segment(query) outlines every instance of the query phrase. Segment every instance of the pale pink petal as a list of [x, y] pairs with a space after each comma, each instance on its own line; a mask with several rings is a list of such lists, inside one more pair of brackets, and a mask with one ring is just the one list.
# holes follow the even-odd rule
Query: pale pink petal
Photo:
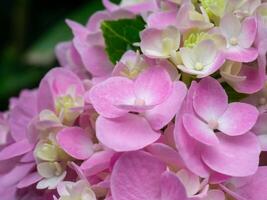
[[233, 61], [240, 62], [244, 62], [246, 63], [254, 61], [258, 56], [258, 51], [257, 49], [252, 47], [250, 48], [242, 48], [238, 46], [234, 46], [236, 47], [231, 47], [229, 48], [224, 52], [225, 58]]
[[[204, 184], [199, 181], [201, 181], [200, 177], [196, 175], [190, 171], [186, 169], [180, 168], [178, 172], [176, 174], [177, 176], [183, 184], [186, 190], [186, 192], [189, 197], [196, 195], [204, 185]], [[197, 196], [201, 195], [203, 194], [199, 194]]]
[[152, 109], [145, 112], [144, 115], [145, 117], [149, 122], [153, 129], [158, 130], [162, 128], [168, 124], [174, 117], [176, 113], [180, 110], [181, 107], [187, 92], [187, 89], [184, 83], [180, 82], [174, 82], [174, 86], [171, 94], [166, 101], [163, 102], [163, 103], [156, 106]]
[[233, 137], [227, 136], [223, 134], [217, 133], [218, 139], [219, 137], [220, 144], [216, 146], [207, 146], [203, 149], [202, 156], [203, 161], [213, 170], [222, 174], [238, 177], [242, 177], [251, 175], [255, 173], [258, 167], [259, 161], [260, 150], [260, 146], [256, 136], [254, 134], [250, 133], [240, 136]]
[[199, 119], [195, 116], [191, 114], [186, 114], [184, 115], [183, 116], [183, 124], [188, 134], [193, 138], [199, 141], [200, 142], [211, 146], [220, 144], [219, 143], [219, 141], [215, 134], [215, 132], [205, 123]]
[[185, 200], [189, 199], [187, 197], [185, 188], [177, 176], [171, 172], [166, 172], [162, 174], [161, 179], [161, 200]]
[[74, 158], [82, 160], [89, 158], [93, 153], [94, 152], [93, 148], [93, 144], [89, 135], [85, 130], [79, 127], [67, 127], [69, 128], [65, 128], [58, 132], [56, 137], [58, 143], [63, 150]]
[[108, 119], [101, 116], [97, 118], [96, 125], [96, 133], [97, 137], [100, 141], [102, 143], [108, 147], [117, 151], [131, 151], [141, 149], [159, 139], [160, 135], [158, 132], [152, 130], [152, 129], [146, 120], [141, 116], [133, 114], [128, 114], [119, 118], [113, 119]]
[[133, 92], [134, 84], [130, 79], [129, 79], [122, 77], [111, 77], [105, 81], [98, 84], [93, 87], [85, 96], [86, 101], [91, 103], [98, 113], [105, 117], [112, 118], [120, 116], [128, 112], [127, 110], [123, 110], [114, 106], [117, 105], [127, 104], [129, 105], [134, 104], [135, 99], [134, 90]]
[[105, 151], [102, 151], [94, 153], [89, 159], [83, 162], [81, 166], [81, 170], [87, 175], [85, 176], [90, 176], [95, 175], [100, 172], [104, 170], [109, 168], [111, 164], [111, 160], [114, 155], [114, 152], [109, 150]]
[[218, 129], [224, 133], [228, 135], [233, 136], [241, 135], [249, 131], [254, 126], [259, 115], [259, 112], [256, 107], [253, 106], [245, 103], [230, 103], [228, 107], [224, 114], [220, 117], [218, 121], [219, 125]]
[[158, 29], [148, 28], [150, 29], [145, 29], [145, 30], [141, 32], [141, 42], [140, 46], [143, 53], [147, 56], [153, 58], [168, 58], [169, 56], [168, 54], [164, 54], [163, 50], [162, 41], [162, 33], [163, 31]]
[[227, 108], [227, 104], [228, 98], [225, 91], [218, 81], [210, 77], [203, 79], [199, 82], [198, 86], [194, 95], [193, 104], [194, 108], [198, 115], [208, 122], [211, 120], [217, 120], [224, 112]]
[[161, 200], [161, 174], [165, 171], [166, 167], [162, 162], [145, 152], [141, 151], [137, 152], [132, 152], [126, 153], [119, 158], [114, 167], [111, 177], [111, 192], [114, 199], [119, 200], [155, 200]]
[[227, 14], [221, 19], [220, 26], [222, 32], [227, 39], [231, 39], [233, 37], [238, 37], [240, 35], [241, 31], [241, 24], [238, 18], [236, 17], [231, 13], [230, 13], [228, 14]]
[[185, 32], [193, 28], [206, 29], [204, 30], [212, 28], [214, 25], [211, 23], [207, 21], [202, 20], [198, 20], [190, 18], [190, 14], [195, 11], [194, 5], [189, 1], [182, 4], [177, 14], [177, 18], [176, 27], [177, 27], [183, 32]]
[[12, 144], [6, 147], [0, 151], [0, 160], [5, 160], [19, 156], [24, 154], [27, 153], [33, 149], [34, 145], [29, 143], [27, 139], [25, 139], [18, 142]]
[[141, 74], [139, 76], [136, 80], [135, 82], [134, 91], [137, 98], [144, 101], [146, 106], [147, 105], [157, 105], [163, 102], [168, 98], [171, 93], [173, 86], [171, 79], [168, 73], [163, 67], [159, 66], [154, 66], [156, 67], [151, 67], [149, 68]]
[[172, 27], [168, 27], [167, 29], [162, 30], [154, 28], [148, 28], [141, 32], [141, 42], [140, 46], [142, 51], [147, 57], [152, 58], [169, 58], [170, 56], [171, 51], [175, 52], [179, 48], [180, 42], [180, 34], [178, 30], [176, 28]]
[[212, 62], [212, 64], [211, 65], [206, 67], [207, 69], [202, 72], [196, 72], [196, 69], [195, 72], [193, 74], [195, 73], [197, 76], [197, 78], [203, 78], [213, 74], [214, 73], [218, 70], [219, 70], [221, 66], [225, 63], [225, 58], [223, 54], [219, 53], [218, 53], [215, 58]]
[[238, 39], [239, 43], [239, 45], [243, 48], [247, 48], [251, 47], [255, 39], [257, 32], [257, 22], [255, 17], [248, 17], [243, 21], [242, 26], [241, 34], [240, 34]]

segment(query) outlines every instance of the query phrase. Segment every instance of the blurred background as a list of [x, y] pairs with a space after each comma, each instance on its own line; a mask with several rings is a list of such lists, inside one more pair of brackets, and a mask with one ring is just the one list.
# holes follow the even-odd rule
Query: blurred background
[[101, 0], [67, 0], [63, 1], [49, 0], [0, 0], [0, 22], [1, 26], [0, 31], [0, 110], [4, 112], [8, 107], [9, 98], [13, 96], [18, 96], [21, 89], [27, 88], [29, 89], [37, 87], [41, 79], [51, 67], [58, 66], [54, 54], [54, 47], [58, 42], [63, 41], [70, 40], [72, 36], [71, 32], [65, 23], [66, 18], [72, 19], [81, 23], [86, 23], [90, 15], [96, 11], [103, 9]]

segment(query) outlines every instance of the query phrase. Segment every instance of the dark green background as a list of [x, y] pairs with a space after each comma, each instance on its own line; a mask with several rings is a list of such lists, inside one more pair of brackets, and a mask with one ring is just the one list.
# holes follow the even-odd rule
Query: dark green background
[[85, 24], [89, 16], [97, 10], [104, 9], [100, 0], [67, 0], [63, 1], [49, 0], [0, 0], [0, 24], [1, 22], [0, 35], [0, 110], [4, 110], [8, 108], [8, 104], [10, 96], [17, 96], [22, 88], [34, 88], [38, 86], [40, 80], [49, 69], [57, 65], [54, 55], [54, 48], [57, 43], [61, 41], [65, 41], [71, 39], [72, 35], [64, 20], [68, 18]]

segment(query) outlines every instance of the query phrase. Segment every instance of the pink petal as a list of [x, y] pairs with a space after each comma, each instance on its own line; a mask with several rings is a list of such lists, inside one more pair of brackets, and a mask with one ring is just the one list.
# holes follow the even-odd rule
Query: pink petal
[[25, 176], [27, 177], [25, 177], [18, 183], [17, 188], [21, 189], [24, 188], [25, 188], [34, 184], [42, 179], [43, 177], [40, 176], [38, 172], [34, 172], [32, 173]]
[[146, 71], [139, 75], [135, 82], [134, 90], [135, 94], [138, 99], [144, 100], [146, 105], [156, 105], [161, 103], [167, 99], [171, 93], [172, 89], [172, 82], [170, 77], [168, 73], [163, 67], [159, 66], [154, 66], [156, 67], [151, 67], [146, 70]]
[[8, 119], [12, 137], [14, 140], [18, 142], [24, 139], [27, 135], [27, 129], [30, 122], [35, 115], [37, 115], [37, 94], [36, 90], [28, 91], [30, 90], [26, 90], [22, 91], [18, 99], [17, 105], [16, 105], [10, 110], [9, 115], [9, 119]]
[[180, 168], [184, 167], [184, 164], [180, 155], [177, 151], [167, 145], [160, 143], [154, 143], [147, 147], [147, 151], [151, 153], [152, 155], [156, 157], [160, 160], [166, 163], [166, 165], [172, 166], [178, 168], [176, 167]]
[[71, 28], [74, 35], [73, 43], [80, 55], [85, 68], [93, 75], [96, 76], [104, 76], [111, 73], [113, 66], [111, 62], [109, 60], [105, 52], [104, 47], [99, 44], [94, 44], [95, 42], [94, 40], [90, 41], [87, 41], [91, 39], [90, 38], [90, 33], [86, 28], [79, 24], [75, 22], [68, 20], [66, 21], [70, 28]]
[[216, 120], [223, 114], [227, 107], [227, 104], [228, 98], [223, 88], [218, 81], [210, 77], [206, 77], [208, 78], [203, 79], [199, 82], [198, 86], [194, 95], [193, 104], [195, 110], [198, 115], [208, 122], [211, 120]]
[[84, 129], [77, 127], [68, 127], [70, 128], [65, 128], [58, 132], [57, 135], [57, 141], [61, 148], [67, 153], [73, 157], [77, 159], [83, 160], [88, 158], [92, 155], [94, 151], [92, 145], [93, 147], [93, 144], [89, 135]]
[[73, 45], [73, 43], [71, 42], [62, 42], [58, 44], [57, 44], [55, 49], [55, 53], [60, 66], [65, 67], [68, 69], [69, 69], [82, 78], [88, 78], [89, 76], [89, 74], [84, 67], [79, 54]]
[[243, 48], [247, 48], [251, 47], [255, 39], [257, 32], [257, 22], [255, 17], [248, 17], [243, 21], [242, 26], [241, 34], [240, 34], [238, 39], [239, 43], [239, 45]]
[[104, 170], [109, 168], [110, 166], [111, 160], [114, 155], [114, 152], [112, 151], [102, 151], [94, 153], [88, 160], [87, 160], [82, 163], [81, 168], [87, 176], [91, 176], [95, 175]]
[[7, 187], [9, 188], [5, 187], [0, 189], [0, 192], [1, 200], [13, 200], [17, 198], [17, 190], [14, 186], [12, 187]]
[[105, 51], [105, 48], [101, 46], [90, 46], [92, 47], [88, 47], [81, 52], [81, 57], [82, 57], [85, 68], [93, 75], [96, 76], [104, 76], [111, 73], [113, 68], [113, 66], [108, 57]]
[[181, 107], [187, 92], [187, 89], [184, 83], [180, 82], [175, 82], [174, 85], [171, 95], [169, 96], [167, 100], [160, 104], [156, 106], [152, 109], [145, 112], [144, 115], [145, 117], [149, 122], [153, 129], [158, 130], [162, 128], [168, 124], [174, 117], [176, 113], [180, 110]]
[[94, 13], [90, 18], [86, 25], [87, 29], [91, 32], [95, 32], [100, 31], [101, 22], [105, 20], [108, 20], [110, 16], [109, 13], [110, 12], [104, 11], [98, 11]]
[[27, 139], [25, 139], [18, 142], [12, 144], [6, 147], [0, 151], [0, 160], [5, 160], [19, 156], [24, 154], [27, 153], [33, 149], [33, 145], [29, 143]]
[[258, 56], [258, 51], [257, 49], [252, 47], [250, 48], [242, 48], [239, 46], [235, 46], [237, 47], [231, 47], [229, 48], [224, 52], [225, 58], [233, 61], [240, 62], [244, 62], [246, 63], [254, 61]]
[[267, 167], [265, 166], [261, 167], [259, 167], [256, 173], [251, 177], [249, 177], [249, 181], [244, 185], [234, 190], [233, 191], [239, 195], [246, 199], [257, 200], [265, 200], [267, 195], [267, 187], [266, 183], [267, 179], [266, 173], [267, 175]]
[[182, 117], [184, 112], [188, 112], [192, 113], [193, 112], [192, 103], [193, 96], [197, 88], [197, 86], [196, 82], [192, 82], [191, 86], [188, 92], [186, 99], [181, 108], [181, 111], [177, 113], [176, 118], [174, 132], [174, 137], [177, 148], [187, 168], [194, 173], [202, 177], [208, 177], [210, 173], [210, 171], [207, 166], [203, 163], [201, 156], [201, 153], [203, 145], [196, 140], [190, 136], [188, 134], [183, 125], [182, 121]]
[[183, 116], [183, 124], [189, 135], [200, 142], [211, 146], [220, 144], [219, 143], [219, 141], [215, 134], [215, 133], [207, 124], [203, 122], [195, 116], [190, 114], [186, 114], [184, 115]]
[[97, 118], [96, 125], [96, 133], [97, 137], [102, 143], [108, 147], [117, 151], [131, 151], [141, 149], [159, 139], [160, 135], [158, 132], [153, 131], [147, 121], [141, 116], [133, 114], [128, 114], [122, 117], [114, 119], [108, 119], [101, 116]]
[[108, 11], [113, 11], [119, 8], [119, 6], [113, 3], [109, 0], [102, 0], [102, 2], [105, 7]]
[[137, 2], [136, 4], [128, 6], [125, 6], [124, 9], [125, 9], [132, 12], [136, 14], [140, 14], [151, 11], [156, 11], [158, 8], [158, 4], [156, 0], [147, 0], [149, 1]]
[[257, 108], [251, 105], [244, 103], [230, 103], [228, 107], [224, 114], [222, 115], [218, 121], [219, 125], [218, 129], [224, 133], [230, 136], [234, 136], [241, 135], [249, 131], [254, 126], [259, 115]]
[[185, 188], [179, 179], [176, 175], [170, 172], [165, 172], [161, 177], [161, 200], [185, 200], [189, 199], [187, 197]]
[[147, 19], [147, 23], [149, 28], [165, 29], [166, 28], [171, 25], [175, 25], [177, 21], [176, 16], [177, 16], [177, 12], [176, 10], [172, 10], [170, 11], [156, 12], [151, 14]]
[[259, 161], [260, 147], [257, 138], [254, 134], [250, 133], [241, 136], [231, 137], [221, 134], [217, 133], [218, 139], [219, 137], [220, 144], [216, 146], [207, 146], [203, 149], [202, 156], [203, 161], [213, 170], [222, 174], [231, 176], [242, 177], [251, 175], [255, 173], [258, 167]]
[[5, 174], [1, 174], [0, 177], [0, 185], [3, 187], [7, 187], [18, 184], [19, 182], [20, 181], [32, 170], [35, 165], [36, 164], [30, 163], [26, 164], [19, 164], [17, 165], [7, 173]]
[[241, 76], [245, 76], [246, 78], [244, 81], [240, 82], [237, 83], [233, 85], [235, 90], [239, 92], [240, 93], [245, 93], [250, 94], [255, 93], [259, 91], [264, 87], [265, 79], [265, 75], [260, 66], [256, 67], [253, 66], [243, 65], [239, 75]]
[[111, 77], [105, 81], [100, 83], [96, 85], [85, 95], [85, 99], [89, 102], [92, 103], [93, 106], [99, 114], [105, 117], [111, 118], [118, 117], [128, 112], [127, 110], [123, 110], [114, 106], [117, 105], [127, 104], [129, 105], [134, 104], [135, 98], [133, 89], [134, 85], [132, 81], [129, 79], [122, 77]]
[[111, 190], [113, 199], [120, 200], [156, 200], [161, 200], [161, 183], [161, 175], [166, 169], [165, 165], [157, 159], [147, 153], [141, 151], [136, 152], [132, 152], [126, 153], [119, 158], [114, 167], [111, 177]]

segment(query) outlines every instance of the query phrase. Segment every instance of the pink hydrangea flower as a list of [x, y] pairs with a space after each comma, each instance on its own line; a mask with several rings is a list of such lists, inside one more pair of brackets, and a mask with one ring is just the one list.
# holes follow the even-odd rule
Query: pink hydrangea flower
[[[72, 40], [58, 44], [55, 50], [56, 56], [61, 66], [50, 70], [42, 80], [38, 88], [32, 91], [24, 90], [17, 99], [12, 97], [8, 111], [0, 114], [0, 196], [1, 200], [124, 200], [266, 200], [267, 192], [266, 184], [267, 132], [266, 126], [267, 118], [266, 67], [267, 60], [266, 19], [267, 8], [266, 1], [254, 0], [235, 1], [211, 0], [192, 1], [186, 0], [122, 0], [118, 5], [108, 0], [102, 0], [106, 10], [99, 11], [92, 15], [85, 26], [70, 20], [66, 21], [75, 36]], [[104, 20], [134, 19], [138, 14], [142, 17], [145, 29], [140, 31], [140, 43], [129, 44], [125, 53], [118, 49], [122, 56], [115, 65], [110, 61], [101, 25]], [[237, 102], [227, 103], [235, 93], [245, 93], [248, 97]], [[225, 84], [231, 86], [235, 91], [228, 90]]]
[[[237, 103], [227, 104], [227, 96], [222, 88], [217, 81], [211, 78], [205, 78], [198, 84], [194, 83], [191, 87], [185, 104], [182, 106], [183, 110], [177, 115], [176, 120], [175, 136], [177, 145], [182, 157], [188, 168], [202, 177], [207, 177], [213, 171], [223, 174], [233, 176], [247, 176], [253, 174], [257, 170], [258, 162], [258, 158], [260, 151], [259, 144], [255, 135], [248, 132], [255, 124], [259, 113], [255, 107], [242, 103]], [[241, 163], [244, 163], [244, 167], [239, 167]], [[221, 130], [215, 132], [213, 130]]]
[[[89, 100], [100, 115], [96, 123], [96, 133], [99, 140], [107, 146], [118, 151], [133, 150], [139, 149], [157, 140], [160, 136], [158, 130], [165, 126], [173, 117], [178, 110], [186, 93], [186, 87], [180, 82], [172, 82], [168, 73], [162, 66], [157, 66], [146, 69], [135, 81], [133, 81], [127, 78], [119, 77], [113, 77], [93, 87], [88, 94]], [[131, 112], [143, 113], [143, 116], [131, 113]], [[112, 129], [113, 135], [108, 134]], [[139, 123], [138, 127], [134, 126]], [[158, 80], [162, 80], [159, 84]]]
[[255, 17], [249, 17], [245, 19], [242, 23], [234, 16], [230, 14], [226, 14], [222, 19], [220, 25], [220, 30], [222, 34], [225, 38], [227, 42], [227, 45], [225, 51], [225, 55], [227, 59], [239, 62], [249, 62], [253, 61], [257, 58], [258, 54], [258, 50], [257, 49], [252, 47], [252, 45], [255, 40], [255, 39], [257, 32], [257, 21]]
[[215, 72], [222, 66], [225, 61], [225, 59], [221, 52], [218, 49], [215, 44], [212, 40], [204, 40], [195, 46], [196, 47], [191, 48], [193, 49], [184, 47], [180, 49], [181, 58], [183, 62], [183, 65], [178, 65], [178, 68], [184, 72], [194, 75], [197, 75], [198, 78], [202, 78], [210, 75]]

